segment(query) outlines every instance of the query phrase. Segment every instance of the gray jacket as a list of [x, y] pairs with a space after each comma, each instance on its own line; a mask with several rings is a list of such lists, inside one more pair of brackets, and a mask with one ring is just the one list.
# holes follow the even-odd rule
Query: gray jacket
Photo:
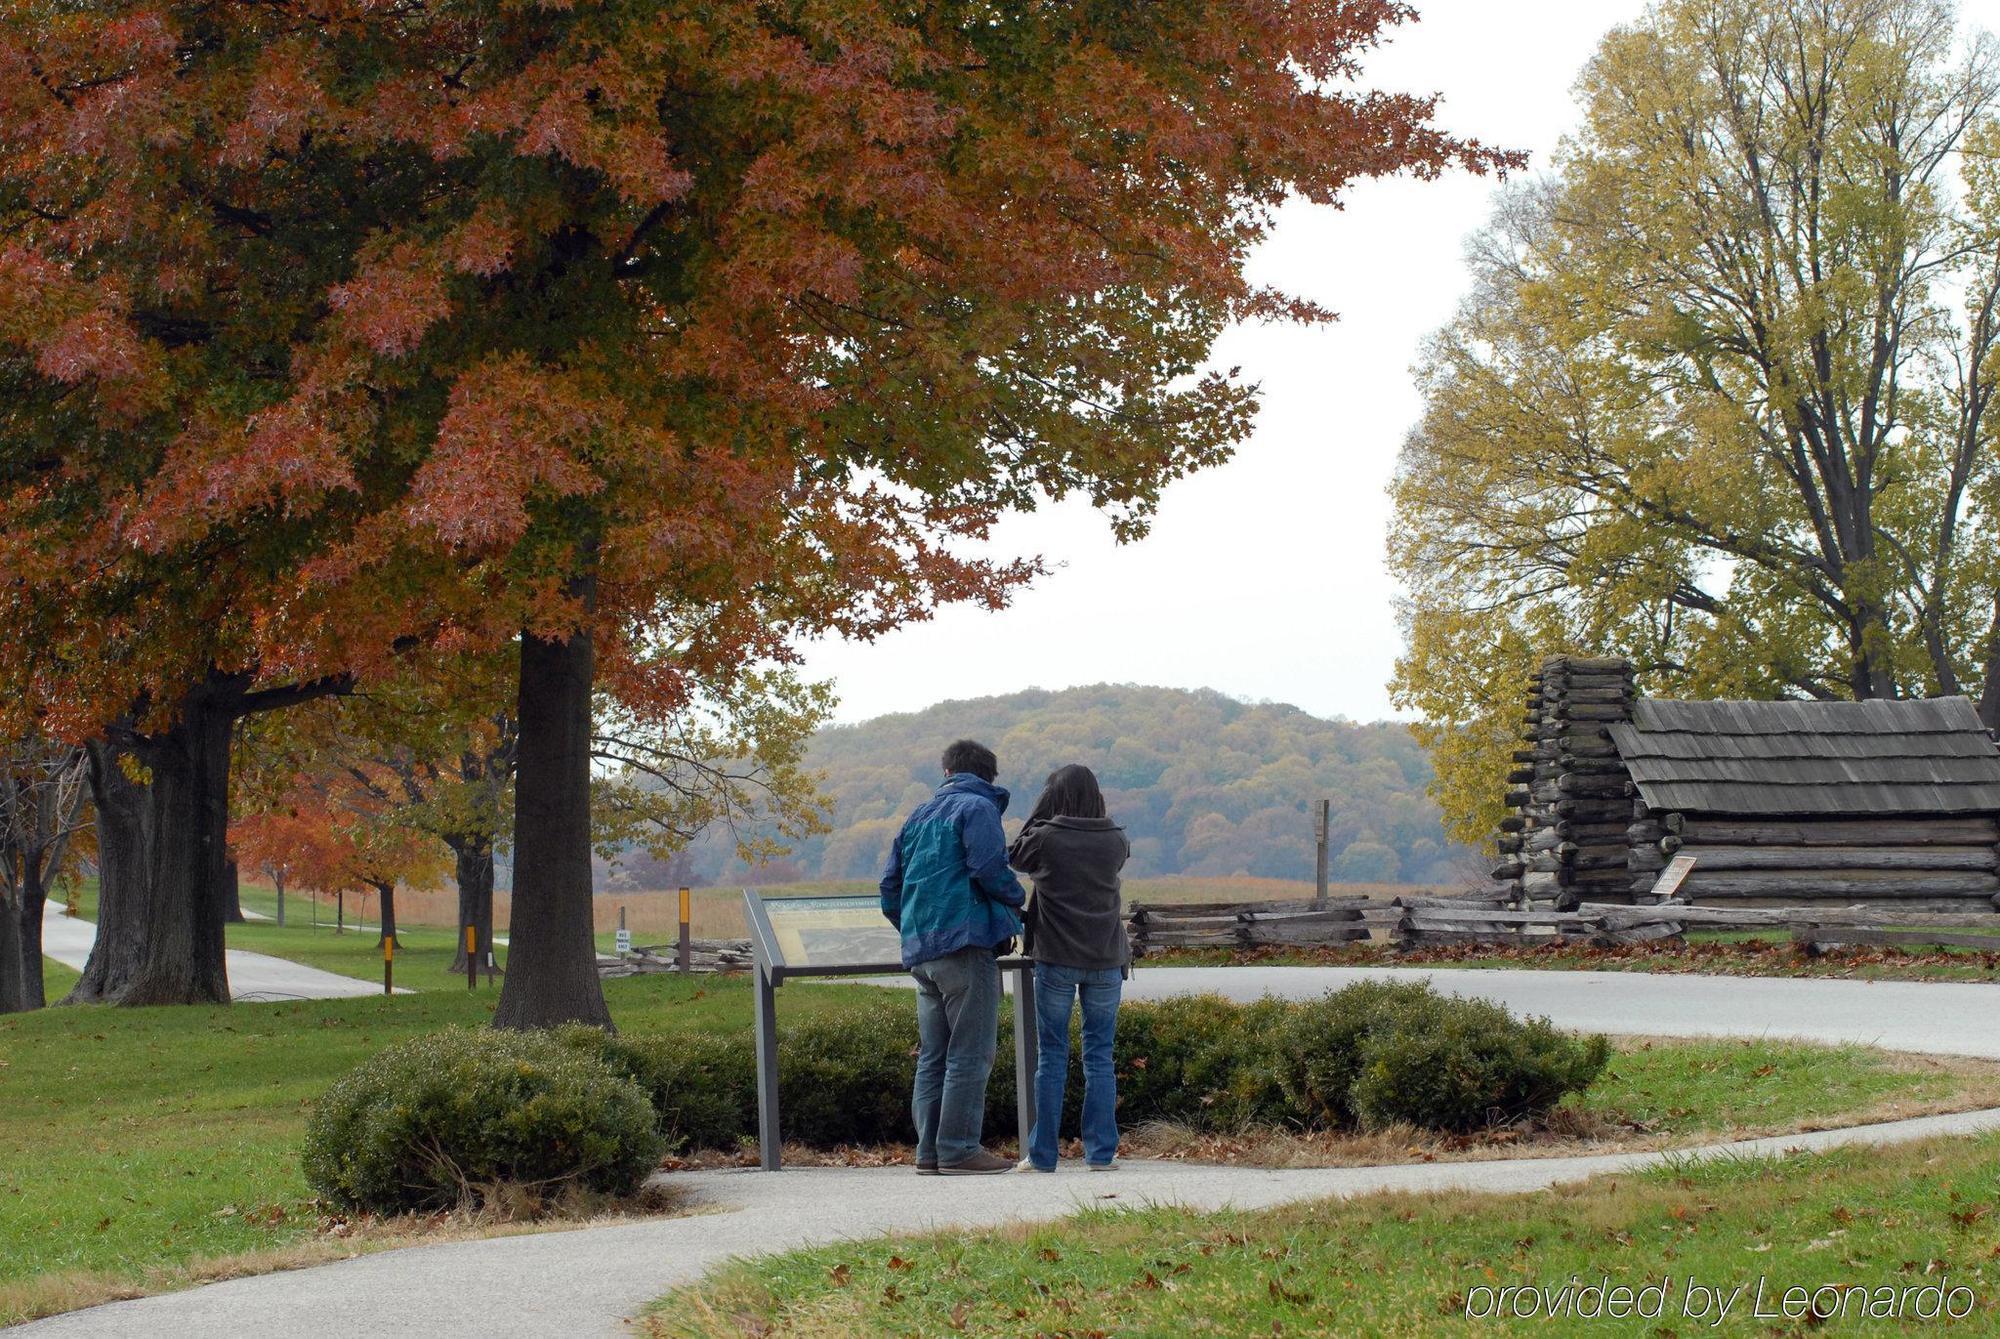
[[1120, 872], [1131, 851], [1124, 833], [1112, 820], [1058, 817], [1026, 827], [1008, 850], [1011, 867], [1032, 879], [1035, 891], [1024, 916], [1028, 954], [1036, 961], [1082, 969], [1122, 968], [1130, 962], [1130, 947], [1122, 915]]

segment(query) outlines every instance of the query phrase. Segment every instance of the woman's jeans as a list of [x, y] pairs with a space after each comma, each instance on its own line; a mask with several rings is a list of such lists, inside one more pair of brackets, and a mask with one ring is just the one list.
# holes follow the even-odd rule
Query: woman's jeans
[[1038, 1058], [1035, 1079], [1036, 1121], [1026, 1149], [1029, 1161], [1040, 1170], [1053, 1171], [1058, 1161], [1058, 1142], [1069, 1063], [1072, 1004], [1080, 997], [1082, 1013], [1082, 1063], [1085, 1084], [1080, 1133], [1087, 1163], [1098, 1166], [1114, 1161], [1118, 1145], [1113, 1047], [1123, 976], [1122, 968], [1082, 969], [1046, 963], [1035, 964]]
[[936, 1162], [949, 1167], [980, 1153], [986, 1089], [996, 1050], [998, 1013], [1002, 992], [997, 960], [991, 948], [972, 946], [911, 968], [916, 983], [919, 1051], [912, 1102], [919, 1165]]

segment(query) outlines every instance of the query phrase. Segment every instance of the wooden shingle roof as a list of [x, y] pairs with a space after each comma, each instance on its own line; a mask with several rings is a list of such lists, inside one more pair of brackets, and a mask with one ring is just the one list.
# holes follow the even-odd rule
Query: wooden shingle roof
[[2000, 812], [2000, 753], [1968, 698], [1953, 698], [1867, 702], [1637, 701], [1632, 723], [1610, 726], [1611, 736], [1645, 803], [1657, 811], [1806, 815]]

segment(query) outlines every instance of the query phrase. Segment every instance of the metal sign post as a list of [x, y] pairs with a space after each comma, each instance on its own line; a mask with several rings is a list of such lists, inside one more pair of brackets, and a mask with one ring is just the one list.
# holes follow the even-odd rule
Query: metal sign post
[[[877, 898], [869, 895], [766, 899], [752, 890], [744, 889], [745, 918], [752, 941], [759, 1153], [763, 1171], [782, 1169], [775, 992], [789, 977], [902, 976], [900, 937], [881, 915]], [[1013, 976], [1017, 1114], [1024, 1143], [1034, 1123], [1035, 1007], [1031, 960], [1010, 956], [999, 961], [1002, 972]]]

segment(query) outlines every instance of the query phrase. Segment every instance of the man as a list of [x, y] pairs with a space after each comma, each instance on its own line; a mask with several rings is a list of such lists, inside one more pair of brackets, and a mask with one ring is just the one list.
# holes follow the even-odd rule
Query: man
[[997, 958], [1020, 932], [1024, 890], [1009, 866], [1001, 818], [1010, 797], [1007, 790], [994, 784], [998, 764], [992, 749], [963, 739], [943, 751], [943, 784], [908, 819], [893, 843], [880, 887], [882, 912], [901, 934], [902, 961], [917, 985], [920, 1047], [911, 1107], [918, 1135], [917, 1162], [919, 1174], [974, 1175], [1010, 1172], [1015, 1164], [986, 1151], [981, 1143], [986, 1086], [995, 1055], [1001, 987]]

